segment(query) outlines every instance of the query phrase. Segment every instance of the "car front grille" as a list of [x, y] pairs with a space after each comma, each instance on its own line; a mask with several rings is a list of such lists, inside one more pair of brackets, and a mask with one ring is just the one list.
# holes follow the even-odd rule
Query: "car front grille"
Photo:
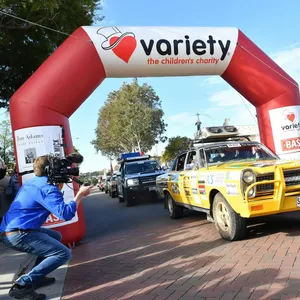
[[145, 185], [148, 186], [152, 186], [156, 184], [156, 179], [157, 175], [153, 176], [150, 176], [142, 177], [139, 179], [140, 183], [141, 184], [145, 186]]
[[[291, 186], [300, 185], [300, 169], [296, 169], [294, 170], [284, 170], [284, 177], [286, 186]], [[274, 185], [275, 184], [271, 183], [270, 184], [266, 184], [258, 185], [257, 188], [257, 193], [266, 192], [272, 192], [274, 189]], [[256, 179], [257, 182], [268, 180], [274, 180], [274, 173], [270, 173], [266, 174], [258, 175]]]

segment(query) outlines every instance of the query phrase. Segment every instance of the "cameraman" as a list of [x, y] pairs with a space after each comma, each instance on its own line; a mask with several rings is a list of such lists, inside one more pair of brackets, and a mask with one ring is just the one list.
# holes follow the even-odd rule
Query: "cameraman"
[[[24, 183], [10, 207], [8, 211], [4, 216], [0, 228], [3, 242], [6, 246], [18, 251], [29, 253], [38, 256], [35, 265], [29, 273], [21, 276], [15, 282], [9, 292], [10, 296], [17, 299], [43, 300], [47, 296], [43, 294], [37, 294], [34, 290], [40, 287], [55, 283], [55, 278], [49, 278], [45, 276], [68, 261], [71, 257], [71, 253], [69, 249], [61, 243], [61, 235], [59, 232], [47, 229], [41, 227], [51, 213], [65, 221], [71, 220], [75, 215], [77, 209], [82, 199], [90, 193], [92, 186], [81, 186], [73, 201], [65, 203], [61, 191], [63, 184], [52, 185], [48, 183], [47, 168], [50, 164], [49, 157], [45, 155], [36, 158], [33, 165], [35, 177]], [[71, 160], [76, 164], [80, 163], [84, 158], [77, 155], [81, 161]]]

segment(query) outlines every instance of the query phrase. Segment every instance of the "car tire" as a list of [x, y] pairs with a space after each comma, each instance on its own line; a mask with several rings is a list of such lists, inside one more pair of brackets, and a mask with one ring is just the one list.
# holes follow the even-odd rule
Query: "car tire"
[[246, 236], [247, 230], [247, 224], [246, 219], [242, 217], [234, 211], [221, 193], [217, 193], [214, 199], [213, 204], [213, 216], [216, 228], [220, 236], [224, 239], [229, 241], [233, 241], [242, 239]]
[[112, 198], [115, 198], [116, 194], [116, 192], [112, 192], [111, 195]]
[[134, 205], [134, 199], [132, 197], [128, 196], [128, 194], [123, 188], [123, 197], [126, 207], [129, 207]]
[[170, 218], [173, 219], [178, 219], [183, 217], [183, 207], [176, 205], [175, 201], [174, 200], [170, 194], [167, 194], [166, 197], [166, 201], [167, 207], [169, 214]]
[[123, 188], [123, 193], [121, 198], [119, 192], [118, 195], [119, 203], [123, 203], [124, 201], [124, 190]]

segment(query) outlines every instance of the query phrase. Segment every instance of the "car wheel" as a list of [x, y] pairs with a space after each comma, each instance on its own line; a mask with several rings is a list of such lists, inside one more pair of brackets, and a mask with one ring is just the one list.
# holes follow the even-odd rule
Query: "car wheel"
[[229, 241], [233, 241], [241, 239], [245, 237], [247, 232], [247, 223], [245, 218], [243, 218], [233, 210], [222, 194], [218, 193], [214, 198], [213, 207], [213, 216], [217, 230], [222, 238]]
[[116, 194], [116, 192], [112, 192], [111, 195], [112, 198], [115, 198]]
[[167, 194], [166, 198], [167, 206], [170, 218], [173, 219], [178, 219], [183, 217], [183, 207], [177, 205], [170, 194]]
[[134, 205], [134, 199], [132, 197], [128, 196], [128, 194], [123, 188], [123, 196], [126, 207], [129, 207]]
[[125, 202], [124, 201], [124, 190], [123, 188], [123, 193], [121, 198], [119, 193], [118, 192], [119, 203]]

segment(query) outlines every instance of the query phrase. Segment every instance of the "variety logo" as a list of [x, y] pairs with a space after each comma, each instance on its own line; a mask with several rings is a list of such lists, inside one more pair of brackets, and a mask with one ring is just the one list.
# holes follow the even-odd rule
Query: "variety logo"
[[127, 32], [123, 33], [116, 27], [101, 27], [97, 32], [97, 34], [101, 35], [104, 37], [105, 41], [101, 44], [102, 49], [107, 50], [112, 50], [116, 56], [123, 60], [124, 62], [128, 63], [132, 55], [136, 48], [137, 44], [134, 33], [130, 32]]
[[[215, 39], [212, 35], [208, 35], [207, 39], [204, 40], [200, 39], [191, 40], [189, 35], [183, 35], [183, 37], [179, 39], [160, 39], [156, 40], [152, 39], [146, 40], [141, 38], [139, 42], [146, 56], [150, 57], [155, 50], [160, 55], [169, 57], [182, 55], [186, 55], [188, 56], [192, 54], [199, 56], [207, 54], [214, 56], [218, 47], [220, 51], [220, 57], [214, 58], [218, 63], [219, 60], [223, 61], [227, 55], [230, 55], [229, 50], [231, 44], [230, 40], [223, 41]], [[118, 27], [102, 27], [97, 32], [97, 34], [103, 36], [104, 40], [101, 46], [103, 50], [112, 50], [114, 54], [125, 62], [128, 63], [137, 46], [137, 41], [134, 32], [122, 32]]]
[[286, 120], [288, 124], [282, 125], [281, 126], [282, 130], [284, 131], [288, 130], [299, 129], [300, 127], [300, 122], [295, 122], [296, 118], [296, 116], [295, 112], [291, 111], [288, 109], [287, 109], [283, 111], [283, 116], [285, 121]]

